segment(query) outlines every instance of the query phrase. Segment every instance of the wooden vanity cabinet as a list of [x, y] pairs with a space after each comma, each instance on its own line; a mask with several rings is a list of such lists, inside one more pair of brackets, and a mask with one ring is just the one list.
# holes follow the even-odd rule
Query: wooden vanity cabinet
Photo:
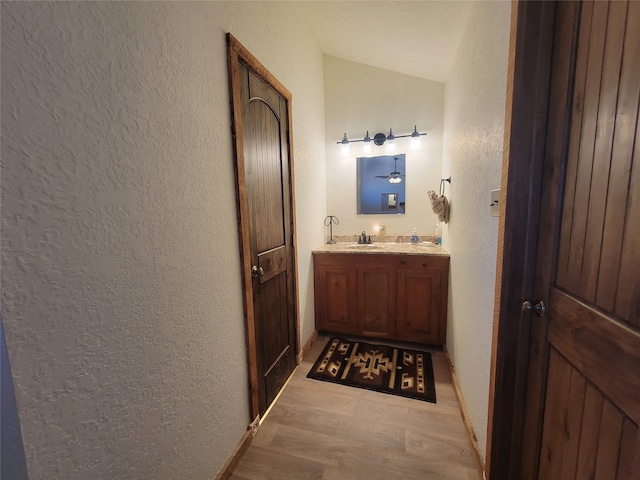
[[445, 256], [403, 255], [360, 253], [348, 254], [314, 253], [315, 313], [316, 329], [322, 331], [410, 341], [438, 345], [445, 344], [448, 293], [449, 258]]

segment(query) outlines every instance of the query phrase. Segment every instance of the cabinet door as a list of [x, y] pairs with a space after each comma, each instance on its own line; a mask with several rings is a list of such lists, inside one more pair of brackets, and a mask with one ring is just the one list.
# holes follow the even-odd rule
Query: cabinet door
[[448, 262], [443, 263], [441, 258], [436, 261], [400, 262], [406, 265], [398, 267], [397, 338], [409, 341], [441, 345], [445, 343], [448, 287]]
[[314, 256], [315, 307], [316, 329], [320, 331], [355, 334], [357, 333], [356, 320], [356, 280], [357, 276], [354, 268], [348, 265], [338, 265], [324, 264]]
[[358, 294], [359, 305], [358, 316], [358, 334], [366, 336], [388, 338], [394, 338], [396, 334], [396, 289], [397, 283], [396, 276], [397, 266], [396, 261], [387, 257], [363, 256], [359, 271]]

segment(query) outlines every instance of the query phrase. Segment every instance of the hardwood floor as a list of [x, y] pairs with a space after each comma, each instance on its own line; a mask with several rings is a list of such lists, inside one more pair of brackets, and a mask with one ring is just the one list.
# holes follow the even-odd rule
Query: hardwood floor
[[305, 378], [329, 337], [321, 335], [316, 340], [271, 410], [263, 421], [252, 443], [231, 476], [232, 480], [282, 479], [363, 480], [411, 479], [466, 480], [482, 480], [481, 469], [464, 425], [453, 387], [445, 355], [439, 351], [432, 351], [437, 400], [435, 404]]

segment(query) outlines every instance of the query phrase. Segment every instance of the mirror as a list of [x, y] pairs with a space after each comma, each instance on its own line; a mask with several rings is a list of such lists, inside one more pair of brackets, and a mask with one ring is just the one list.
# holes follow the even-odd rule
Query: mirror
[[405, 166], [405, 154], [397, 154], [372, 157], [357, 157], [357, 214], [405, 214], [405, 185], [406, 181]]

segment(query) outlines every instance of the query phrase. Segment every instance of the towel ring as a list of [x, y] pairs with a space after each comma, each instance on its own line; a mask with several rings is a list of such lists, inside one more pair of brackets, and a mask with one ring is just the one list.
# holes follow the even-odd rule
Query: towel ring
[[450, 177], [441, 179], [439, 192], [440, 196], [444, 196], [445, 192], [445, 182], [451, 183], [451, 177], [449, 176]]

